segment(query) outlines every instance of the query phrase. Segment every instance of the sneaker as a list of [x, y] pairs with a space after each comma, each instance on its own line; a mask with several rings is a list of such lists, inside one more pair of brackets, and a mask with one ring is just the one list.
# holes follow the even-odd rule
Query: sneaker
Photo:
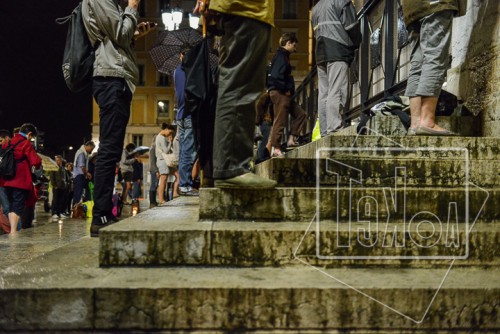
[[100, 229], [111, 225], [119, 221], [119, 219], [113, 216], [106, 216], [102, 217], [94, 217], [91, 224], [90, 231], [90, 236], [93, 237], [98, 237]]
[[53, 214], [51, 218], [54, 219], [58, 219], [61, 217], [59, 215], [55, 214], [54, 215]]
[[61, 214], [60, 217], [62, 219], [66, 219], [71, 217], [65, 214]]
[[199, 192], [198, 191], [194, 189], [191, 189], [187, 191], [179, 191], [180, 195], [183, 196], [199, 196]]
[[235, 188], [258, 189], [271, 189], [277, 186], [277, 182], [276, 181], [265, 178], [252, 173], [246, 173], [229, 179], [219, 180], [215, 180], [215, 187], [220, 188]]

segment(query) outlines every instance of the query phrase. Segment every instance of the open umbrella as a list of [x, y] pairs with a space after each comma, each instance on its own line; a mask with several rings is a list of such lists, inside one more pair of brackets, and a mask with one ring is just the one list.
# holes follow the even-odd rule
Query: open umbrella
[[[186, 28], [184, 29], [169, 31], [163, 31], [159, 34], [155, 45], [151, 48], [149, 52], [154, 63], [158, 71], [165, 74], [170, 75], [174, 72], [175, 68], [180, 64], [180, 52], [186, 48], [191, 48], [199, 43], [204, 39], [200, 31], [190, 28]], [[218, 58], [216, 54], [216, 50], [212, 47], [209, 57], [210, 66], [214, 68], [218, 65]], [[211, 45], [213, 46], [213, 39]]]
[[171, 74], [180, 63], [179, 55], [182, 50], [186, 48], [190, 48], [202, 40], [202, 34], [197, 30], [189, 28], [171, 31], [163, 31], [158, 35], [156, 43], [149, 52], [158, 71], [167, 75]]
[[52, 171], [56, 171], [60, 168], [59, 167], [55, 161], [49, 157], [40, 153], [38, 153], [38, 156], [41, 158], [42, 162], [42, 166], [44, 171], [48, 172]]
[[137, 153], [139, 153], [139, 155], [142, 155], [149, 151], [150, 148], [147, 146], [138, 146], [140, 147], [136, 147], [132, 152], [131, 151], [128, 155], [129, 158], [133, 156]]

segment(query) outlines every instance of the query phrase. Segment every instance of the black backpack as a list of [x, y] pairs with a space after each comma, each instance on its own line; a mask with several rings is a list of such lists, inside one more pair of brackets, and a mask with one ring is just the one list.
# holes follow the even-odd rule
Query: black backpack
[[89, 39], [83, 22], [82, 13], [82, 1], [72, 12], [69, 16], [62, 18], [56, 19], [56, 23], [61, 24], [69, 23], [64, 52], [62, 68], [65, 81], [69, 89], [74, 92], [78, 92], [88, 87], [92, 83], [93, 66], [95, 59], [95, 51]]
[[14, 150], [17, 145], [23, 141], [21, 141], [13, 145], [10, 142], [6, 148], [0, 148], [0, 177], [4, 179], [11, 179], [15, 177], [17, 168], [17, 162], [14, 158]]

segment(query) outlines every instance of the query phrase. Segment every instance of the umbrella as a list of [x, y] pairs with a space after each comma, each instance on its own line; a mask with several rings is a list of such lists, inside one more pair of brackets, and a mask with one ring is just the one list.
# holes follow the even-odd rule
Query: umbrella
[[141, 155], [149, 151], [150, 148], [146, 146], [138, 146], [140, 147], [136, 147], [133, 151], [128, 154], [128, 157], [131, 157], [137, 153], [139, 153], [139, 155]]
[[38, 153], [38, 155], [41, 159], [42, 160], [42, 164], [43, 170], [48, 172], [52, 171], [56, 171], [60, 168], [59, 167], [55, 161], [49, 157], [40, 153]]
[[[202, 41], [203, 37], [200, 31], [190, 28], [171, 31], [163, 31], [159, 34], [155, 45], [149, 51], [154, 64], [159, 72], [169, 75], [173, 73], [176, 67], [181, 63], [179, 55], [182, 50], [186, 48], [191, 48]], [[218, 59], [216, 54], [216, 50], [212, 47], [211, 52], [209, 56], [210, 64], [214, 69], [218, 63]]]

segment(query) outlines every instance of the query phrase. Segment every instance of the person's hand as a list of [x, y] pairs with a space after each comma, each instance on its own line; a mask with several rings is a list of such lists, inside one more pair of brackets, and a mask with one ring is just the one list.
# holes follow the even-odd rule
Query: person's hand
[[86, 178], [89, 180], [92, 180], [92, 176], [88, 171], [86, 174]]
[[207, 11], [209, 6], [210, 0], [200, 0], [196, 2], [196, 5], [193, 11], [194, 14], [205, 14]]
[[128, 0], [128, 7], [130, 7], [137, 10], [139, 6], [140, 0]]
[[150, 23], [148, 22], [142, 22], [137, 25], [137, 28], [134, 34], [134, 38], [137, 39], [142, 37], [148, 34], [155, 26], [151, 27]]

